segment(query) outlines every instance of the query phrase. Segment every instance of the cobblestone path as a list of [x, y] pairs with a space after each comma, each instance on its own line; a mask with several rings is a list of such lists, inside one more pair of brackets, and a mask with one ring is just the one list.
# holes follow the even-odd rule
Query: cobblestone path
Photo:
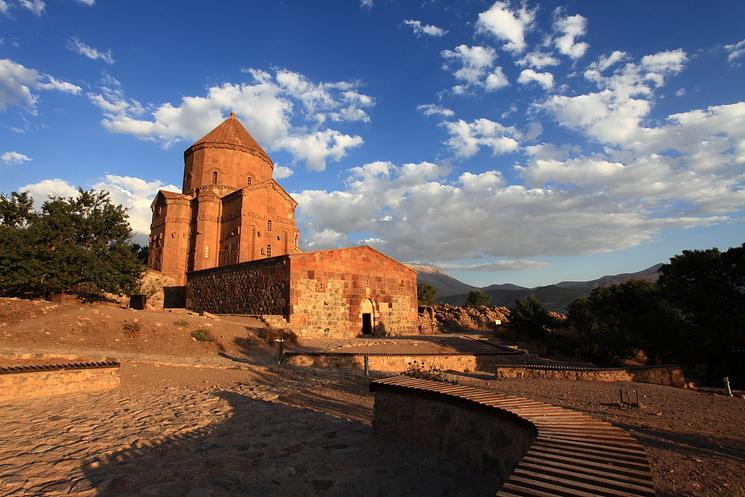
[[136, 392], [120, 390], [99, 394], [66, 396], [0, 405], [0, 494], [7, 496], [59, 496], [63, 495], [216, 497], [221, 496], [314, 496], [493, 495], [494, 485], [455, 462], [447, 462], [404, 446], [390, 444], [375, 437], [369, 425], [282, 403], [279, 395], [292, 397], [292, 393], [251, 381], [219, 390], [174, 387]]

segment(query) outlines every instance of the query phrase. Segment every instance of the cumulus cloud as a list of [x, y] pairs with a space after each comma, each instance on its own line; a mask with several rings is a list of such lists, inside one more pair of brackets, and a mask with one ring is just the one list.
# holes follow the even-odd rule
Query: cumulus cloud
[[295, 173], [291, 168], [275, 164], [273, 171], [273, 177], [276, 179], [283, 179], [291, 176]]
[[554, 82], [554, 78], [552, 74], [548, 72], [537, 72], [531, 69], [524, 69], [520, 74], [517, 81], [522, 84], [526, 84], [533, 82], [537, 83], [546, 90], [553, 88]]
[[435, 37], [441, 37], [445, 35], [448, 31], [433, 25], [427, 25], [418, 20], [408, 19], [409, 20], [404, 20], [404, 24], [411, 27], [415, 35], [419, 36], [424, 35]]
[[497, 171], [462, 174], [456, 182], [447, 181], [448, 169], [429, 162], [399, 165], [388, 162], [373, 162], [350, 170], [343, 190], [308, 190], [293, 194], [299, 202], [298, 219], [310, 248], [337, 246], [353, 243], [352, 233], [365, 233], [391, 255], [404, 260], [429, 260], [439, 265], [467, 260], [488, 264], [502, 258], [526, 258], [545, 255], [587, 254], [627, 248], [647, 240], [665, 227], [689, 227], [726, 220], [723, 216], [694, 216], [655, 210], [633, 196], [624, 203], [610, 201], [602, 192], [527, 186], [506, 183]]
[[[136, 177], [112, 175], [106, 175], [88, 187], [98, 190], [103, 190], [109, 192], [112, 202], [120, 204], [128, 210], [130, 227], [140, 240], [150, 233], [150, 224], [152, 215], [150, 205], [158, 190], [167, 190], [181, 193], [181, 189], [175, 185], [165, 184], [158, 180], [149, 181]], [[69, 197], [77, 195], [77, 188], [65, 180], [58, 179], [47, 179], [21, 187], [19, 191], [28, 191], [31, 195], [37, 208], [51, 196]]]
[[38, 98], [34, 90], [50, 90], [73, 94], [78, 94], [82, 91], [80, 87], [71, 83], [58, 80], [50, 75], [41, 73], [34, 69], [28, 68], [9, 59], [0, 59], [0, 112], [12, 106], [21, 106], [35, 114]]
[[535, 51], [527, 54], [520, 59], [516, 61], [517, 65], [522, 66], [527, 66], [539, 69], [545, 67], [556, 66], [560, 64], [560, 61], [550, 53]]
[[582, 57], [590, 46], [585, 42], [576, 41], [578, 38], [582, 37], [586, 34], [587, 26], [587, 19], [580, 15], [565, 16], [561, 16], [561, 11], [557, 10], [554, 25], [555, 36], [553, 42], [559, 52], [574, 59]]
[[92, 60], [101, 60], [109, 64], [114, 64], [113, 56], [110, 50], [105, 51], [100, 51], [82, 42], [76, 37], [72, 37], [67, 45], [69, 49]]
[[21, 164], [25, 162], [31, 161], [32, 159], [24, 154], [14, 151], [9, 151], [0, 155], [0, 160], [2, 160], [5, 164], [10, 165]]
[[444, 117], [450, 117], [454, 116], [454, 111], [448, 108], [434, 104], [423, 104], [416, 107], [421, 112], [426, 116], [440, 115]]
[[4, 0], [0, 0], [0, 14], [7, 14], [9, 7], [8, 3]]
[[451, 71], [456, 80], [462, 82], [452, 87], [453, 93], [462, 94], [474, 87], [480, 87], [492, 92], [508, 85], [509, 83], [500, 66], [493, 67], [496, 57], [496, 51], [489, 47], [461, 45], [452, 50], [442, 50], [441, 55], [446, 61], [443, 69]]
[[745, 38], [737, 43], [725, 45], [724, 47], [728, 57], [728, 62], [734, 62], [738, 59], [742, 58], [745, 54]]
[[503, 48], [511, 52], [518, 53], [523, 52], [526, 46], [525, 35], [532, 27], [535, 17], [535, 10], [529, 10], [524, 4], [519, 8], [514, 8], [507, 2], [497, 1], [487, 10], [479, 14], [476, 26], [477, 32], [490, 34], [504, 42]]
[[445, 143], [455, 154], [461, 157], [470, 157], [474, 155], [483, 147], [491, 149], [493, 155], [498, 155], [513, 152], [518, 149], [519, 132], [513, 127], [505, 126], [499, 123], [483, 118], [468, 122], [461, 119], [456, 121], [442, 123], [451, 137]]
[[30, 11], [36, 16], [40, 16], [44, 13], [45, 9], [45, 4], [44, 0], [18, 0], [18, 4], [23, 8]]
[[301, 74], [283, 69], [276, 69], [273, 74], [258, 69], [246, 69], [252, 80], [246, 83], [226, 83], [208, 88], [205, 96], [185, 96], [176, 106], [168, 102], [153, 106], [145, 106], [126, 97], [117, 81], [110, 77], [97, 91], [89, 93], [88, 97], [103, 113], [102, 125], [112, 132], [132, 135], [142, 139], [159, 141], [167, 147], [176, 142], [197, 139], [219, 124], [229, 112], [234, 111], [259, 143], [269, 150], [286, 150], [293, 154], [294, 162], [303, 161], [309, 169], [319, 171], [324, 169], [328, 160], [340, 160], [352, 149], [364, 143], [362, 137], [343, 133], [332, 128], [318, 129], [327, 122], [370, 121], [365, 109], [375, 105], [372, 98], [358, 91], [360, 84], [355, 82], [314, 83]]
[[95, 0], [78, 0], [78, 2], [83, 4], [89, 7], [93, 6], [95, 4]]
[[546, 100], [540, 107], [549, 111], [559, 123], [567, 127], [580, 130], [592, 138], [606, 144], [615, 145], [627, 144], [635, 139], [639, 131], [642, 120], [647, 117], [651, 109], [654, 90], [664, 85], [666, 79], [682, 71], [687, 59], [686, 53], [681, 49], [660, 52], [642, 57], [638, 64], [630, 62], [620, 66], [607, 75], [601, 69], [611, 67], [610, 59], [622, 60], [620, 55], [612, 56], [608, 59], [591, 64], [584, 73], [584, 77], [597, 85], [599, 91], [573, 96], [555, 95]]

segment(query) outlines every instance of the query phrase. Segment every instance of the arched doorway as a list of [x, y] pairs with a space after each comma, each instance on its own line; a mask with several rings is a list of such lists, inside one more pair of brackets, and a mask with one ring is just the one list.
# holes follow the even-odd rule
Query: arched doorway
[[374, 326], [374, 307], [372, 301], [369, 299], [364, 299], [361, 303], [360, 310], [361, 308], [362, 326], [362, 336], [370, 336], [373, 334]]

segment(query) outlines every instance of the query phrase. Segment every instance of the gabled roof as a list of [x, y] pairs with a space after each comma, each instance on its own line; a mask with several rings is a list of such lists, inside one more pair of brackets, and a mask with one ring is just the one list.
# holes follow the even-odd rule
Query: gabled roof
[[185, 151], [185, 156], [197, 149], [209, 147], [226, 148], [233, 148], [247, 152], [258, 156], [264, 159], [273, 166], [271, 159], [240, 122], [235, 113], [231, 113], [228, 118], [215, 128], [193, 144]]

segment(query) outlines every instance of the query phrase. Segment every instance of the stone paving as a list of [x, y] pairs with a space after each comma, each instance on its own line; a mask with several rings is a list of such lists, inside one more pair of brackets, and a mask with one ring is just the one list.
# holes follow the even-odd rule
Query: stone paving
[[369, 425], [282, 403], [280, 396], [293, 393], [255, 380], [221, 389], [174, 387], [145, 389], [141, 392], [123, 389], [103, 393], [71, 395], [21, 402], [0, 404], [0, 494], [7, 496], [148, 496], [213, 497], [238, 495], [273, 496], [336, 495], [340, 496], [467, 495], [494, 495], [493, 483], [456, 462], [445, 463], [414, 448], [385, 442], [375, 437]]

